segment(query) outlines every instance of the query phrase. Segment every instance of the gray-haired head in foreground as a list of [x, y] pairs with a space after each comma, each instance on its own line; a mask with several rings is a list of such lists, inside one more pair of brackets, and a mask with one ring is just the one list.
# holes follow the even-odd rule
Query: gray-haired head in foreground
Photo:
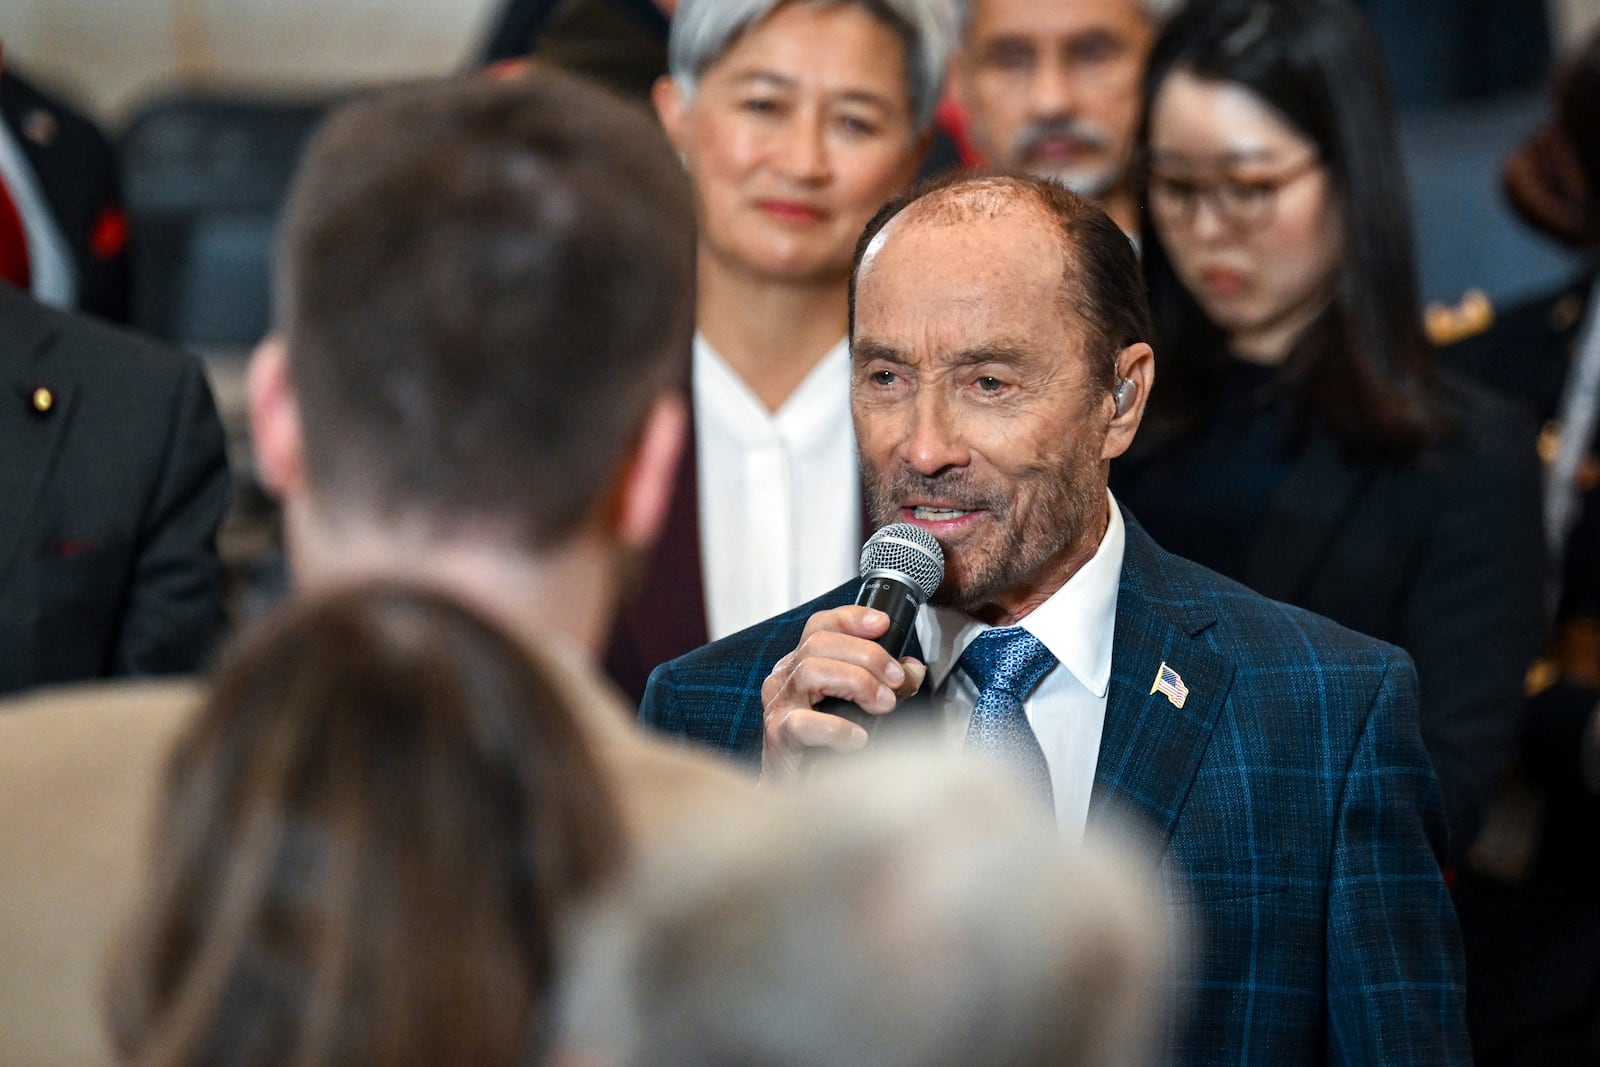
[[950, 55], [956, 40], [953, 0], [682, 0], [673, 18], [669, 48], [669, 71], [686, 98], [693, 98], [699, 77], [738, 41], [740, 37], [787, 3], [808, 3], [821, 6], [858, 6], [888, 25], [905, 44], [907, 63], [906, 79], [914, 132], [920, 134], [931, 125], [943, 88]]
[[1134, 1065], [1152, 1062], [1153, 1045], [1164, 1037], [1169, 925], [1148, 874], [1155, 864], [1130, 858], [1125, 844], [1100, 839], [1069, 846], [1046, 813], [993, 767], [905, 752], [888, 759], [867, 754], [827, 769], [805, 787], [664, 844], [576, 929], [561, 1008], [563, 1052], [594, 1067], [785, 1067], [801, 1064], [871, 1064], [875, 1067]]
[[[1185, 4], [1187, 0], [1138, 0], [1139, 7], [1154, 26], [1159, 28]], [[959, 36], [964, 39], [971, 26], [973, 8], [984, 0], [951, 0], [955, 13]], [[1099, 4], [1104, 0], [1069, 0], [1076, 3]]]

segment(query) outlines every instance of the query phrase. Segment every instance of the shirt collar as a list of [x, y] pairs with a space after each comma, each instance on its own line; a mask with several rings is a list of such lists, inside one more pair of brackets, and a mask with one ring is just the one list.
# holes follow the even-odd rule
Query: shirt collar
[[848, 338], [842, 338], [827, 350], [776, 412], [769, 412], [750, 387], [698, 330], [693, 341], [693, 380], [698, 404], [703, 395], [708, 402], [717, 405], [725, 418], [734, 418], [742, 414], [767, 425], [779, 427], [785, 436], [800, 439], [836, 434], [838, 419], [849, 420], [850, 360]]
[[[1020, 621], [1019, 625], [1039, 639], [1088, 691], [1101, 698], [1108, 691], [1117, 595], [1125, 547], [1125, 528], [1117, 502], [1107, 490], [1110, 520], [1096, 552], [1063, 586]], [[952, 608], [936, 607], [919, 613], [916, 625], [929, 670], [929, 692], [936, 691], [943, 686], [968, 645], [991, 626]]]

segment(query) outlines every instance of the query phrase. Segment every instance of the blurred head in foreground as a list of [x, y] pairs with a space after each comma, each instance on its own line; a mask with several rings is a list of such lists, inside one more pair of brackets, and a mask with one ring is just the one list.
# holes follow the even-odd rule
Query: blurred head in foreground
[[[628, 559], [652, 541], [663, 516], [683, 435], [684, 409], [674, 389], [687, 367], [693, 316], [694, 224], [688, 186], [679, 161], [649, 116], [575, 79], [541, 68], [518, 78], [441, 80], [378, 93], [346, 105], [330, 118], [308, 148], [286, 206], [277, 257], [275, 332], [258, 350], [250, 374], [252, 441], [263, 482], [284, 501], [286, 537], [295, 580], [301, 588], [364, 573], [436, 578], [538, 632], [554, 629], [591, 650], [602, 642]], [[566, 595], [561, 612], [543, 610], [559, 587]]]
[[552, 978], [557, 914], [572, 895], [588, 890], [614, 866], [619, 840], [618, 820], [581, 733], [544, 673], [510, 638], [438, 593], [370, 585], [291, 607], [239, 646], [224, 663], [202, 714], [177, 746], [168, 769], [147, 893], [123, 946], [111, 988], [112, 1029], [124, 1063], [143, 1065], [491, 1065], [536, 1062], [547, 1030], [543, 1002]]
[[1069, 847], [1044, 813], [992, 767], [900, 752], [836, 764], [794, 793], [657, 854], [579, 927], [562, 1005], [562, 1062], [589, 1067], [761, 1067], [810, 1063], [873, 1064], [882, 1067], [1145, 1063], [1164, 1036], [1164, 981], [1169, 957], [1167, 920], [1136, 859], [1105, 839]]

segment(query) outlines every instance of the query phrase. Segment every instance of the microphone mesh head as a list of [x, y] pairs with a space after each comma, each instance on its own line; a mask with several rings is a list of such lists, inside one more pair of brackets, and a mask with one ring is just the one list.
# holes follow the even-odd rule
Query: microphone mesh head
[[859, 571], [863, 579], [880, 572], [891, 572], [904, 578], [908, 583], [920, 590], [924, 601], [933, 595], [943, 580], [945, 563], [943, 551], [937, 540], [923, 528], [907, 522], [898, 522], [884, 526], [873, 533], [863, 547], [859, 561]]

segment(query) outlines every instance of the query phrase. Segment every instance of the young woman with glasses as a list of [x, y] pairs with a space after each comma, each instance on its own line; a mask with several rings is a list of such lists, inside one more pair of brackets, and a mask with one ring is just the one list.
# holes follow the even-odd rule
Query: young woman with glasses
[[1300, 605], [1407, 649], [1416, 661], [1422, 692], [1422, 733], [1441, 783], [1455, 849], [1471, 844], [1501, 766], [1541, 626], [1539, 485], [1531, 426], [1436, 371], [1422, 324], [1404, 182], [1379, 57], [1359, 16], [1340, 0], [1259, 0], [1192, 5], [1163, 31], [1148, 66], [1141, 150], [1146, 170], [1143, 258], [1157, 324], [1158, 383], [1136, 449], [1113, 470], [1112, 488], [1159, 542], [1279, 599]]

